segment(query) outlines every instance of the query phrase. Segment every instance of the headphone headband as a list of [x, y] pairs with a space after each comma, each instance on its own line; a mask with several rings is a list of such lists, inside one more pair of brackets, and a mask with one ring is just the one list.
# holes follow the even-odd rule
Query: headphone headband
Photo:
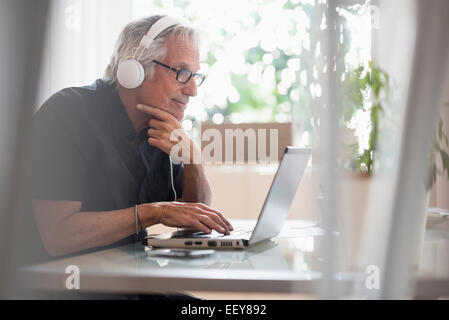
[[156, 37], [162, 32], [171, 26], [180, 24], [184, 25], [188, 25], [188, 24], [174, 18], [168, 16], [164, 16], [154, 23], [150, 28], [147, 33], [142, 39], [138, 48], [134, 48], [133, 51], [136, 50], [131, 59], [127, 59], [119, 63], [117, 71], [117, 80], [122, 86], [128, 89], [133, 89], [139, 87], [145, 79], [145, 72], [143, 66], [139, 62], [140, 57], [137, 57], [139, 50], [141, 56], [144, 51], [148, 49]]
[[140, 43], [140, 46], [145, 47], [143, 48], [148, 49], [153, 41], [159, 34], [171, 26], [180, 24], [182, 23], [178, 20], [172, 17], [168, 16], [164, 16], [154, 23], [147, 33], [142, 39]]

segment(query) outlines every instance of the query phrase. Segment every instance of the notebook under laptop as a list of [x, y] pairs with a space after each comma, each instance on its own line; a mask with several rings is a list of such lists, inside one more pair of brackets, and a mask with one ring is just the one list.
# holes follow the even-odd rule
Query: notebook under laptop
[[190, 229], [182, 229], [175, 232], [156, 235], [150, 235], [144, 238], [144, 243], [148, 246], [155, 247], [176, 248], [243, 249], [261, 241], [275, 237], [279, 234], [289, 211], [290, 207], [311, 155], [311, 149], [287, 147], [285, 150], [256, 224], [255, 227], [241, 226], [233, 226], [234, 228], [230, 235], [224, 235], [214, 231], [210, 234], [208, 234]]

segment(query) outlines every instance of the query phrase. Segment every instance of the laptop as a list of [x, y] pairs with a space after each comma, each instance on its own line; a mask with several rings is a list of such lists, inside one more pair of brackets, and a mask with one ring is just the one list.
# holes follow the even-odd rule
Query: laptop
[[156, 235], [149, 235], [144, 238], [144, 244], [150, 247], [161, 248], [228, 249], [244, 249], [254, 245], [262, 241], [278, 236], [281, 230], [289, 211], [290, 207], [311, 155], [311, 149], [286, 147], [275, 176], [255, 226], [243, 225], [245, 226], [233, 225], [234, 229], [229, 235], [224, 235], [219, 233], [214, 230], [209, 234], [191, 229], [181, 229], [175, 232]]

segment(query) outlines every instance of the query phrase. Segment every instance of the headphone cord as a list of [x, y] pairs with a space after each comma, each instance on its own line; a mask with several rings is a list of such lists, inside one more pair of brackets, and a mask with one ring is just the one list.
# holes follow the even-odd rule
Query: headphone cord
[[170, 166], [170, 174], [171, 184], [174, 195], [174, 201], [177, 201], [177, 195], [174, 184], [173, 169], [173, 162], [171, 156], [169, 156]]
[[[170, 176], [171, 184], [174, 195], [174, 201], [177, 201], [177, 195], [176, 190], [174, 186], [173, 169], [173, 161], [171, 157], [172, 156], [169, 156], [170, 166]], [[178, 226], [177, 231], [180, 231], [180, 229]]]

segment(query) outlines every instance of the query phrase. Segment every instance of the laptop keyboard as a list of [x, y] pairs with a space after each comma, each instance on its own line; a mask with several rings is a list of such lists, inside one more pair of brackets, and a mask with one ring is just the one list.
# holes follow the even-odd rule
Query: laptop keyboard
[[225, 238], [223, 239], [230, 238], [234, 238], [238, 237], [245, 238], [250, 236], [254, 228], [241, 228], [237, 227], [232, 231], [231, 231], [230, 235], [226, 235], [219, 233], [214, 230], [212, 230], [211, 234], [207, 234], [202, 232], [189, 229], [178, 230], [172, 234], [171, 238]]
[[171, 238], [205, 238], [210, 236], [202, 232], [186, 229], [183, 230], [179, 230], [175, 232], [173, 232]]
[[231, 230], [230, 235], [227, 235], [219, 234], [219, 237], [223, 238], [230, 237], [235, 238], [236, 236], [243, 237], [248, 237], [252, 234], [253, 228], [241, 228], [237, 227], [232, 231]]

